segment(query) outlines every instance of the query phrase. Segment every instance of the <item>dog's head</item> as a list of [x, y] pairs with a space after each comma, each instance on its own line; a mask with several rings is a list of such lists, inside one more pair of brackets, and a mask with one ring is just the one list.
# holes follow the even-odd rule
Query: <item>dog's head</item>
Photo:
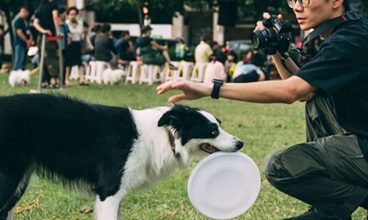
[[175, 138], [175, 146], [174, 153], [180, 154], [181, 158], [183, 156], [190, 157], [195, 154], [210, 154], [218, 151], [229, 152], [233, 152], [237, 151], [243, 147], [243, 142], [239, 140], [239, 139], [223, 130], [220, 126], [221, 122], [211, 114], [203, 110], [179, 105], [172, 108], [168, 111], [159, 119], [158, 124], [159, 127], [165, 126], [171, 131], [172, 131]]

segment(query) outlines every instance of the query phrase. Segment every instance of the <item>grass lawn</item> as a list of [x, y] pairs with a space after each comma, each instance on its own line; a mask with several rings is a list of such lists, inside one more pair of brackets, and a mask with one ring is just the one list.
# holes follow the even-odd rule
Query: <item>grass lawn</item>
[[[225, 129], [246, 142], [243, 152], [253, 158], [262, 172], [262, 188], [257, 201], [246, 213], [235, 219], [264, 220], [281, 219], [288, 216], [293, 216], [305, 211], [308, 207], [304, 204], [275, 190], [264, 178], [264, 159], [269, 153], [281, 148], [302, 142], [305, 140], [304, 103], [296, 103], [292, 105], [274, 104], [270, 105], [256, 104], [235, 101], [223, 100], [217, 101], [206, 98], [201, 100], [180, 103], [192, 106], [201, 107], [211, 112], [221, 120]], [[121, 210], [122, 220], [195, 220], [205, 219], [191, 205], [187, 195], [186, 185], [191, 171], [198, 161], [197, 157], [186, 170], [179, 170], [153, 187], [149, 189], [132, 193], [127, 197]], [[32, 178], [31, 184], [22, 200], [18, 204], [15, 220], [52, 220], [56, 219], [65, 220], [71, 220], [93, 219], [93, 213], [83, 213], [82, 211], [93, 207], [93, 197], [85, 194], [63, 189], [60, 185], [36, 177]], [[155, 95], [155, 86], [141, 85], [123, 85], [115, 86], [93, 85], [86, 87], [81, 87], [76, 85], [63, 90], [48, 90], [44, 92], [67, 94], [91, 102], [109, 105], [122, 106], [127, 106], [137, 109], [167, 105], [167, 97], [174, 92], [159, 96]], [[32, 77], [32, 83], [24, 87], [11, 88], [8, 83], [8, 75], [2, 74], [0, 78], [0, 95], [9, 95], [17, 93], [28, 93], [30, 89], [36, 89], [37, 77]], [[354, 219], [364, 219], [366, 213], [362, 209], [353, 214]]]

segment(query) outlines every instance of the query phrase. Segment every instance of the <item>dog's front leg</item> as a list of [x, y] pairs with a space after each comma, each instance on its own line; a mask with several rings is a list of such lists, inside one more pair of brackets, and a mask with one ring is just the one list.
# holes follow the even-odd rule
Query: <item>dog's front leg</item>
[[120, 215], [119, 210], [120, 204], [122, 197], [122, 195], [116, 195], [107, 197], [104, 201], [101, 201], [99, 196], [97, 194], [96, 198], [95, 207], [95, 216], [96, 220], [120, 220]]
[[8, 214], [7, 220], [12, 220], [13, 218], [14, 209], [13, 209], [9, 211]]

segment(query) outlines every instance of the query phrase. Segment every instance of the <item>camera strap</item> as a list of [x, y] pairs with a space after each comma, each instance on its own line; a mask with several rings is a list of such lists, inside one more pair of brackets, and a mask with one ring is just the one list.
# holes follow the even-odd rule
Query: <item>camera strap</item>
[[352, 21], [360, 20], [360, 17], [356, 12], [352, 11], [346, 11], [342, 16], [328, 20], [324, 22], [315, 28], [314, 31], [307, 35], [303, 41], [303, 46], [307, 44], [312, 41], [318, 37], [323, 33], [327, 31], [332, 28], [347, 22]]

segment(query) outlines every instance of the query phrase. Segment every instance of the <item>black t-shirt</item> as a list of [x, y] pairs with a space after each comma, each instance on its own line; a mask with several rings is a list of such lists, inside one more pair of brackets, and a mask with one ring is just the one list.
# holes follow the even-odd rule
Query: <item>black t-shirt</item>
[[130, 48], [131, 48], [129, 41], [123, 39], [119, 41], [116, 46], [117, 50], [118, 53], [121, 59], [126, 60], [134, 60], [136, 59], [133, 53]]
[[41, 5], [37, 11], [35, 15], [35, 17], [39, 19], [41, 27], [45, 29], [49, 30], [54, 34], [52, 35], [56, 35], [55, 24], [54, 26], [52, 11], [56, 10], [57, 12], [58, 8], [57, 4], [53, 2], [49, 2], [49, 3]]
[[[321, 95], [332, 100], [335, 109], [337, 120], [344, 129], [358, 135], [363, 139], [368, 139], [368, 20], [362, 17], [360, 20], [347, 22], [340, 27], [328, 38], [320, 45], [320, 50], [314, 58], [300, 69], [296, 75], [302, 78], [317, 88], [317, 95]], [[361, 147], [367, 152], [366, 156], [368, 156], [368, 144]]]
[[28, 36], [29, 38], [27, 31], [28, 29], [27, 25], [27, 21], [22, 19], [22, 18], [18, 16], [14, 22], [14, 45], [21, 45], [26, 46], [26, 42], [25, 42], [18, 36], [17, 31], [17, 30], [21, 30], [28, 40]]
[[125, 54], [127, 52], [130, 47], [129, 42], [125, 40], [122, 40], [118, 42], [116, 47], [119, 54]]
[[151, 42], [153, 39], [151, 37], [147, 36], [143, 37], [142, 37], [138, 39], [137, 44], [138, 47], [142, 47], [142, 48], [144, 47], [151, 46]]

